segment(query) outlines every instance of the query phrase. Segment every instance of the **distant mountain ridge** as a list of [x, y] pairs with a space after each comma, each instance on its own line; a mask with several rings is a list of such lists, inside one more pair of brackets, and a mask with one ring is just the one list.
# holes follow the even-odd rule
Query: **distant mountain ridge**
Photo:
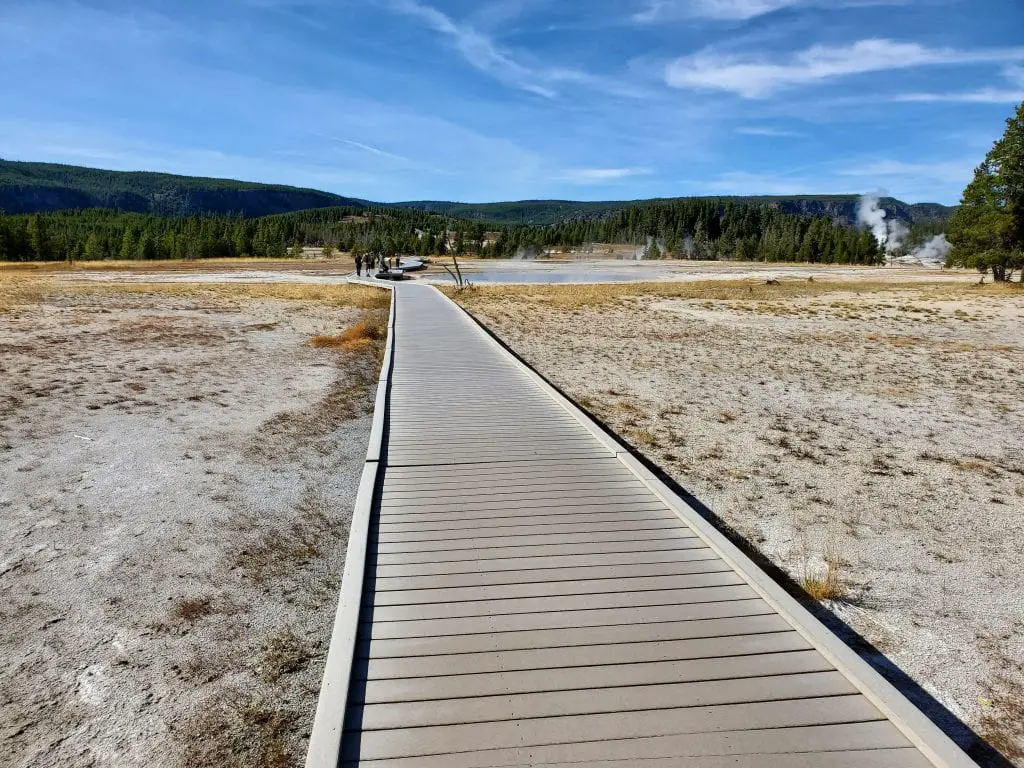
[[[0, 160], [0, 210], [10, 214], [29, 213], [81, 208], [100, 208], [168, 216], [236, 213], [247, 218], [327, 207], [389, 207], [425, 211], [474, 221], [545, 226], [573, 220], [596, 220], [628, 207], [695, 197], [623, 201], [531, 200], [489, 203], [466, 203], [443, 201], [414, 201], [394, 203], [377, 203], [311, 189], [216, 178], [192, 177], [164, 173], [113, 171], [57, 164]], [[802, 195], [794, 196], [694, 196], [698, 198], [769, 205], [791, 214], [828, 217], [837, 223], [852, 225], [857, 221], [858, 195]], [[908, 204], [888, 196], [880, 201], [891, 217], [912, 225], [924, 222], [945, 222], [956, 208], [933, 203]]]
[[[559, 200], [530, 200], [495, 203], [460, 203], [440, 201], [414, 201], [391, 204], [395, 207], [420, 210], [473, 220], [528, 224], [536, 226], [543, 226], [569, 220], [593, 220], [632, 206], [654, 203], [669, 203], [675, 200], [690, 199], [712, 199], [739, 203], [762, 204], [778, 208], [786, 213], [810, 216], [826, 216], [838, 223], [855, 226], [860, 195], [748, 196], [694, 196], [683, 198], [662, 198], [626, 201], [609, 201], [587, 202]], [[891, 197], [883, 197], [881, 203], [891, 217], [909, 224], [946, 221], [957, 208], [934, 203], [909, 204]]]
[[100, 208], [167, 216], [186, 216], [204, 213], [230, 214], [237, 213], [248, 218], [331, 206], [365, 207], [368, 202], [316, 190], [213, 178], [193, 177], [151, 172], [122, 172], [56, 164], [9, 161], [0, 159], [0, 209], [9, 214], [29, 213], [81, 208]]

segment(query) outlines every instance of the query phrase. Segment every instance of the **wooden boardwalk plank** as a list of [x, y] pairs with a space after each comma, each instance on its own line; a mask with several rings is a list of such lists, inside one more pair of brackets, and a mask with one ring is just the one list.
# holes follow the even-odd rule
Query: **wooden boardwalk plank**
[[[389, 652], [386, 643], [383, 648], [371, 646], [366, 662], [359, 675], [367, 679], [408, 678], [426, 676], [451, 674], [456, 669], [460, 675], [523, 670], [539, 670], [660, 661], [676, 661], [688, 659], [702, 659], [807, 650], [811, 647], [799, 634], [775, 622], [776, 617], [762, 617], [761, 626], [775, 629], [751, 634], [731, 635], [675, 640], [640, 640], [620, 643], [540, 647], [536, 648], [506, 651], [487, 651], [472, 653], [383, 656], [378, 654]], [[552, 632], [537, 638], [535, 642], [555, 639]], [[751, 631], [751, 621], [742, 626], [742, 631]], [[399, 649], [392, 646], [391, 653]]]
[[[433, 620], [392, 622], [377, 620], [364, 627], [365, 637], [375, 643], [379, 640], [394, 639], [448, 637], [443, 641], [462, 652], [492, 649], [531, 648], [538, 641], [555, 642], [550, 634], [538, 637], [533, 631], [546, 630], [562, 630], [563, 643], [619, 642], [621, 637], [686, 637], [690, 631], [704, 632], [704, 620], [766, 615], [773, 613], [768, 605], [755, 597], [739, 600], [654, 606], [630, 606], [623, 608], [585, 609], [580, 611], [493, 615], [470, 617], [448, 617]], [[455, 640], [454, 636], [476, 635]], [[436, 653], [445, 652], [441, 647]]]
[[550, 745], [561, 745], [618, 739], [646, 739], [657, 736], [814, 726], [879, 721], [878, 711], [859, 694], [734, 704], [685, 706], [636, 712], [625, 718], [621, 711], [554, 717], [536, 717], [527, 712], [515, 719], [413, 728], [405, 726], [379, 730], [363, 728], [358, 743], [364, 759], [375, 759], [437, 754], [452, 754], [478, 750], [485, 745], [490, 749]]

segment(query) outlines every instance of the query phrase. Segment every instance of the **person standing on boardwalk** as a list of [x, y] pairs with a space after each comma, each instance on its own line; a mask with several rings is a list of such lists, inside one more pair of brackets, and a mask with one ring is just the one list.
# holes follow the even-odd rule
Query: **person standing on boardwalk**
[[355, 264], [357, 276], [361, 276], [363, 264], [363, 256], [361, 253], [357, 253], [354, 257]]

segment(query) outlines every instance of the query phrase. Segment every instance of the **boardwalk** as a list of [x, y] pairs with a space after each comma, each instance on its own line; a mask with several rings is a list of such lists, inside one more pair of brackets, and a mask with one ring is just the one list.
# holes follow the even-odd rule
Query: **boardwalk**
[[374, 490], [363, 533], [354, 525], [351, 558], [365, 551], [365, 571], [349, 567], [308, 765], [318, 767], [341, 765], [465, 768], [491, 766], [642, 766], [914, 768], [931, 765], [974, 765], [917, 711], [668, 490], [482, 332], [453, 304], [429, 287], [403, 285], [396, 290], [393, 361], [379, 464], [368, 464]]

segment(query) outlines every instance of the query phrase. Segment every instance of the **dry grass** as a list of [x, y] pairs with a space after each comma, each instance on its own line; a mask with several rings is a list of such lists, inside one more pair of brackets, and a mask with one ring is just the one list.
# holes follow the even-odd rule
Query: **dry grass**
[[303, 495], [295, 509], [295, 517], [289, 525], [260, 529], [260, 521], [251, 517], [239, 517], [232, 524], [238, 535], [247, 538], [234, 553], [232, 565], [242, 570], [245, 576], [257, 584], [264, 584], [293, 574], [319, 556], [336, 540], [346, 522], [334, 514], [325, 496], [318, 492], [309, 491]]
[[1024, 662], [1021, 658], [1019, 638], [1023, 636], [1024, 626], [1019, 620], [1001, 632], [978, 635], [978, 646], [985, 649], [996, 672], [989, 685], [989, 689], [982, 703], [985, 708], [981, 719], [980, 730], [988, 742], [1006, 757], [1017, 762], [1024, 760]]
[[173, 602], [170, 612], [173, 619], [189, 623], [193, 623], [215, 612], [212, 599], [209, 595], [201, 597], [181, 598]]
[[68, 293], [95, 295], [134, 295], [154, 297], [184, 297], [222, 299], [268, 299], [315, 302], [336, 307], [352, 307], [368, 309], [388, 308], [390, 304], [390, 293], [386, 290], [362, 285], [340, 284], [248, 283], [140, 283], [71, 283], [62, 285], [61, 290]]
[[309, 662], [312, 656], [312, 652], [309, 646], [289, 628], [284, 628], [267, 639], [264, 644], [257, 668], [259, 674], [267, 683], [276, 683], [286, 674], [297, 672], [303, 669]]
[[108, 271], [153, 272], [187, 272], [220, 271], [232, 267], [243, 268], [258, 267], [262, 269], [283, 269], [291, 271], [300, 271], [306, 269], [322, 270], [326, 267], [335, 267], [345, 270], [351, 270], [352, 261], [345, 257], [329, 259], [322, 257], [316, 249], [309, 249], [307, 253], [318, 255], [314, 258], [292, 259], [249, 257], [244, 258], [232, 257], [189, 260], [124, 260], [116, 259], [93, 261], [0, 262], [0, 272], [66, 273]]
[[825, 545], [825, 550], [822, 556], [823, 566], [812, 569], [805, 557], [804, 575], [800, 583], [805, 592], [813, 599], [818, 601], [829, 600], [842, 600], [848, 596], [849, 588], [844, 573], [844, 563], [835, 538], [830, 538]]
[[355, 324], [339, 335], [333, 336], [317, 336], [312, 338], [308, 344], [316, 348], [338, 348], [348, 351], [358, 351], [366, 349], [383, 339], [386, 335], [386, 329], [380, 317], [368, 317]]
[[36, 304], [41, 301], [52, 284], [48, 281], [33, 277], [24, 275], [0, 274], [0, 314], [10, 313], [26, 306]]
[[180, 761], [182, 768], [289, 768], [300, 764], [298, 758], [289, 747], [290, 738], [298, 720], [297, 713], [281, 709], [273, 700], [262, 700], [240, 690], [225, 689], [207, 701], [199, 713], [181, 725], [180, 734], [185, 742]]

